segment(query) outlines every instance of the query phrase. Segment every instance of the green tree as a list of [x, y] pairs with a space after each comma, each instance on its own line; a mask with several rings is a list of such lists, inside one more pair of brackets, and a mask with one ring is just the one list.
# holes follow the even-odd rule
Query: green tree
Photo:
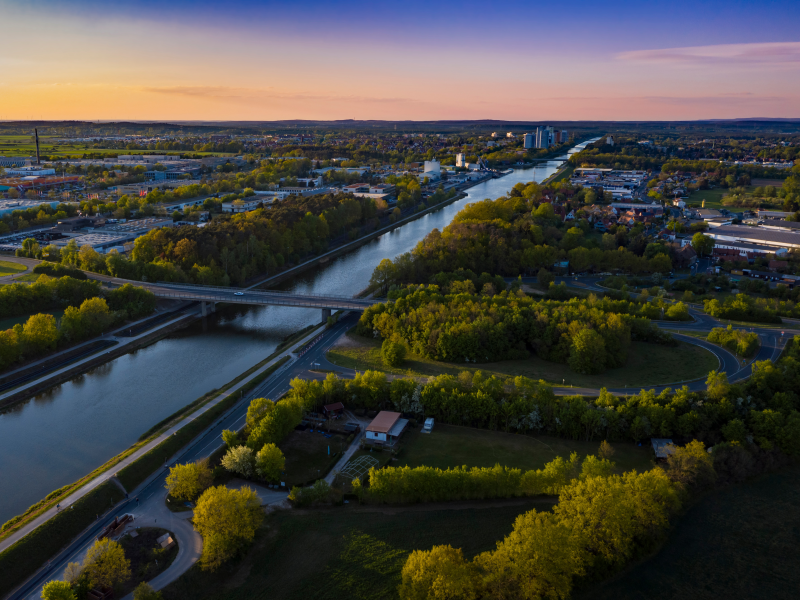
[[241, 445], [239, 435], [236, 431], [228, 430], [223, 430], [222, 435], [223, 441], [228, 449]]
[[149, 583], [145, 582], [141, 582], [135, 589], [133, 593], [133, 600], [163, 600], [163, 595], [159, 592], [155, 591]]
[[555, 278], [551, 271], [541, 267], [537, 275], [537, 280], [540, 285], [546, 289], [549, 288], [550, 283], [554, 282]]
[[388, 286], [394, 279], [397, 275], [396, 268], [393, 262], [389, 259], [383, 259], [374, 270], [370, 280], [370, 286], [377, 286], [382, 290], [386, 290]]
[[35, 353], [39, 353], [55, 349], [59, 338], [59, 332], [56, 325], [56, 320], [53, 315], [45, 314], [37, 314], [32, 316], [27, 320], [22, 329], [22, 334], [24, 345]]
[[401, 600], [472, 600], [478, 597], [476, 586], [476, 575], [470, 563], [464, 558], [462, 550], [448, 545], [435, 546], [429, 551], [416, 550], [411, 553], [403, 567], [401, 575], [401, 583], [398, 590]]
[[703, 443], [695, 440], [683, 447], [674, 447], [674, 451], [667, 458], [667, 473], [671, 480], [684, 488], [697, 487], [706, 487], [714, 483], [716, 476], [714, 469], [712, 456], [707, 452]]
[[499, 542], [495, 551], [483, 553], [476, 558], [476, 563], [480, 565], [488, 598], [514, 598], [536, 600], [544, 598], [553, 599], [565, 599], [570, 597], [573, 579], [584, 572], [585, 553], [578, 543], [581, 536], [575, 534], [567, 527], [561, 524], [552, 514], [532, 510], [516, 518], [512, 532], [503, 541]]
[[267, 481], [272, 482], [280, 481], [281, 475], [285, 467], [285, 457], [281, 450], [274, 444], [269, 443], [264, 445], [255, 456], [255, 469], [258, 475]]
[[213, 480], [213, 476], [207, 460], [184, 464], [179, 464], [170, 468], [170, 472], [166, 479], [166, 483], [165, 487], [174, 498], [191, 501], [198, 497], [206, 488], [210, 486]]
[[108, 538], [104, 538], [95, 542], [88, 552], [84, 561], [84, 568], [92, 585], [102, 589], [111, 588], [129, 579], [131, 575], [129, 560], [125, 558], [124, 550], [119, 543]]
[[263, 516], [260, 499], [252, 488], [244, 487], [238, 490], [232, 490], [222, 486], [216, 486], [205, 491], [198, 501], [194, 513], [193, 521], [195, 529], [203, 536], [204, 544], [201, 565], [204, 570], [214, 570], [233, 556], [248, 543], [252, 542], [256, 531], [262, 522]]
[[221, 465], [227, 469], [244, 477], [250, 477], [253, 475], [255, 466], [255, 458], [252, 449], [246, 446], [237, 446], [229, 449], [221, 461]]
[[740, 444], [745, 444], [747, 441], [748, 432], [744, 423], [739, 419], [733, 419], [721, 428], [721, 431], [726, 440], [730, 442], [736, 442]]
[[672, 262], [670, 258], [667, 254], [659, 253], [654, 256], [649, 262], [650, 270], [656, 273], [668, 273], [672, 268]]
[[573, 338], [568, 361], [569, 366], [574, 372], [585, 374], [593, 374], [602, 372], [606, 367], [606, 350], [605, 343], [601, 335], [592, 329], [584, 328], [577, 332]]
[[710, 372], [706, 382], [708, 397], [715, 400], [720, 400], [726, 396], [730, 388], [726, 372], [720, 372], [715, 370]]
[[710, 255], [714, 246], [714, 239], [705, 235], [701, 232], [696, 232], [692, 238], [691, 245], [699, 256], [703, 256]]
[[690, 317], [687, 305], [682, 302], [677, 302], [669, 307], [665, 312], [666, 318], [673, 320], [689, 320]]
[[393, 367], [401, 365], [405, 359], [406, 349], [403, 344], [387, 338], [382, 344], [381, 351], [382, 362], [387, 366]]
[[75, 595], [70, 584], [64, 581], [58, 581], [54, 580], [45, 584], [42, 590], [41, 596], [42, 600], [75, 600]]

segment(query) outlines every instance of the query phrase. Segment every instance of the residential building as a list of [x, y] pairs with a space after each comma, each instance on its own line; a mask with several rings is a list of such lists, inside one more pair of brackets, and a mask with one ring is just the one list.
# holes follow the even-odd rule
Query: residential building
[[401, 413], [388, 411], [381, 411], [375, 418], [366, 428], [366, 440], [369, 444], [393, 447], [408, 425], [408, 419], [401, 418]]
[[[456, 156], [456, 167], [458, 167], [462, 168], [466, 167], [466, 155], [463, 153], [457, 153]], [[527, 139], [530, 134], [526, 134], [526, 146], [525, 146], [527, 149]]]

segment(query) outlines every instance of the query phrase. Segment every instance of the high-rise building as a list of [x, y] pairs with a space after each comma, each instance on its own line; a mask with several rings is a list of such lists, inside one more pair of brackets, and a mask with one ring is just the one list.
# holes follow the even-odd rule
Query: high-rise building
[[536, 133], [536, 148], [547, 149], [550, 145], [550, 131], [545, 127], [538, 127]]
[[456, 167], [466, 167], [465, 153], [457, 153], [456, 156]]
[[535, 134], [531, 133], [525, 133], [524, 136], [524, 149], [530, 149], [535, 147], [536, 142], [535, 138], [536, 138]]
[[561, 143], [565, 143], [569, 140], [568, 131], [566, 130], [562, 130], [561, 133]]

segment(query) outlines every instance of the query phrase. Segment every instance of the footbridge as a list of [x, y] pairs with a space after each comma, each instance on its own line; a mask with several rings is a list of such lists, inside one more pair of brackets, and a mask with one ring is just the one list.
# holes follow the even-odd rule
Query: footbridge
[[267, 305], [321, 309], [323, 322], [330, 316], [332, 310], [341, 310], [362, 311], [381, 301], [333, 295], [288, 292], [273, 290], [263, 290], [183, 284], [136, 282], [136, 285], [144, 287], [160, 298], [201, 302], [201, 310], [204, 317], [209, 311], [213, 312], [216, 303], [221, 302], [232, 304]]

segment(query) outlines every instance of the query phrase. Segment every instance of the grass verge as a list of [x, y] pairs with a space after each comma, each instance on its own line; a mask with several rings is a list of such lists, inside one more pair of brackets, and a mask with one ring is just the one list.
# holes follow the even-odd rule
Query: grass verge
[[102, 484], [71, 506], [40, 526], [0, 554], [0, 596], [4, 596], [21, 583], [97, 519], [97, 515], [102, 515], [122, 499], [123, 495], [117, 486], [110, 482]]
[[10, 261], [0, 260], [0, 276], [8, 275], [23, 272], [27, 270], [26, 266], [22, 264]]
[[534, 356], [528, 359], [469, 365], [440, 362], [409, 354], [402, 368], [390, 368], [383, 365], [380, 354], [380, 341], [361, 337], [348, 332], [327, 354], [328, 361], [339, 366], [361, 370], [373, 369], [406, 376], [427, 377], [442, 374], [456, 375], [463, 371], [481, 371], [485, 374], [506, 378], [522, 376], [537, 380], [541, 379], [558, 386], [569, 385], [598, 389], [602, 387], [636, 387], [671, 383], [696, 379], [707, 376], [708, 372], [718, 368], [718, 361], [712, 353], [700, 347], [686, 343], [671, 347], [634, 341], [630, 348], [628, 364], [624, 367], [610, 370], [598, 375], [582, 375], [571, 371], [567, 365], [546, 361]]

